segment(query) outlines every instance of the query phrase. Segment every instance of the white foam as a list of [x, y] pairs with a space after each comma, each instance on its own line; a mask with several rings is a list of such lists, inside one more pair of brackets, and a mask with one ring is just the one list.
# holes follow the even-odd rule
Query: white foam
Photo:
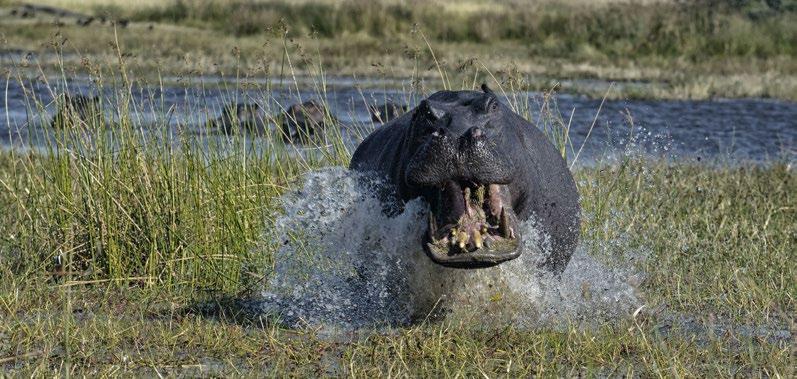
[[421, 199], [407, 203], [403, 212], [394, 217], [387, 217], [374, 194], [379, 183], [338, 167], [308, 173], [303, 188], [283, 197], [284, 214], [278, 218], [275, 229], [263, 236], [266, 241], [276, 238], [282, 245], [275, 256], [275, 270], [263, 292], [262, 311], [278, 315], [289, 325], [313, 325], [349, 328], [403, 324], [432, 317], [443, 317], [454, 322], [471, 322], [498, 327], [510, 324], [519, 327], [533, 327], [541, 325], [563, 325], [565, 320], [589, 324], [600, 323], [628, 315], [641, 304], [626, 268], [615, 269], [603, 264], [588, 254], [593, 244], [581, 244], [560, 279], [536, 268], [542, 257], [536, 245], [544, 237], [529, 220], [521, 225], [524, 251], [520, 258], [491, 268], [475, 270], [450, 269], [434, 264], [423, 252], [420, 242], [426, 227], [426, 209]]

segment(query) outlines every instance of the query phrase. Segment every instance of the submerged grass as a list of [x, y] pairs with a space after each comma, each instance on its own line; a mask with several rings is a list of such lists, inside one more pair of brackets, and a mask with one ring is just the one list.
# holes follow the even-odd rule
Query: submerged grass
[[[428, 376], [631, 375], [652, 376], [794, 376], [794, 341], [775, 340], [738, 330], [734, 325], [758, 325], [768, 331], [796, 330], [791, 317], [796, 312], [797, 268], [793, 263], [797, 225], [797, 176], [786, 162], [761, 166], [658, 161], [629, 157], [575, 170], [584, 209], [583, 239], [606, 242], [592, 254], [623, 265], [640, 248], [650, 252], [641, 264], [648, 276], [640, 286], [649, 310], [597, 329], [580, 329], [575, 325], [559, 330], [485, 330], [475, 325], [428, 323], [377, 333], [367, 331], [330, 337], [309, 329], [287, 330], [257, 318], [243, 317], [223, 299], [239, 296], [268, 275], [274, 241], [266, 241], [264, 249], [253, 250], [265, 228], [273, 226], [279, 195], [295, 186], [302, 173], [327, 165], [346, 165], [350, 152], [338, 137], [301, 153], [270, 134], [253, 141], [241, 135], [217, 136], [166, 127], [169, 110], [157, 112], [155, 122], [145, 128], [128, 94], [131, 88], [123, 54], [117, 53], [121, 67], [106, 81], [119, 94], [103, 102], [119, 111], [113, 125], [91, 124], [65, 131], [45, 130], [52, 135], [44, 151], [11, 150], [0, 153], [0, 261], [0, 368], [11, 375], [99, 374], [176, 375], [275, 375]], [[542, 110], [530, 106], [530, 102], [510, 96], [513, 107], [548, 133], [564, 153], [576, 148], [568, 145], [567, 128], [549, 95]], [[694, 317], [700, 325], [731, 325], [722, 335], [691, 330], [667, 331], [667, 314]], [[213, 315], [195, 304], [210, 299], [221, 304]], [[42, 112], [45, 105], [32, 100], [31, 109]], [[514, 83], [500, 85], [512, 96]], [[318, 98], [325, 98], [322, 84], [318, 85]], [[630, 248], [614, 248], [617, 239]]]

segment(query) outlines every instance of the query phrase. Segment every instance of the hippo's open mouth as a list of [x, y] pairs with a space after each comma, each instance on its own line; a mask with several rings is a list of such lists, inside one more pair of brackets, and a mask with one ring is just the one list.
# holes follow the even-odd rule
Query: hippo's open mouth
[[493, 266], [518, 257], [521, 253], [516, 216], [505, 199], [509, 199], [507, 186], [496, 184], [480, 184], [469, 181], [461, 182], [450, 180], [442, 184], [437, 201], [432, 201], [428, 224], [428, 231], [424, 239], [424, 249], [433, 261], [444, 266], [460, 268], [477, 268]]

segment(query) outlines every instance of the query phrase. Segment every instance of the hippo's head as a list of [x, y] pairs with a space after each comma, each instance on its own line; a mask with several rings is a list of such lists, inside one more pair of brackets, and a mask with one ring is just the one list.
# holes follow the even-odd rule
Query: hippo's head
[[238, 103], [229, 105], [222, 110], [222, 119], [229, 124], [239, 123], [240, 124], [254, 124], [264, 119], [266, 115], [257, 103]]
[[288, 108], [283, 116], [282, 128], [283, 138], [286, 142], [298, 142], [311, 140], [315, 137], [320, 135], [326, 126], [326, 117], [327, 111], [325, 106], [321, 103], [312, 99], [300, 104], [294, 104]]
[[212, 121], [212, 127], [223, 128], [228, 134], [236, 131], [259, 132], [262, 127], [266, 124], [268, 117], [263, 108], [256, 103], [232, 103], [225, 106], [220, 117]]
[[368, 108], [373, 123], [383, 124], [396, 118], [407, 112], [407, 105], [397, 103], [390, 101], [388, 101], [379, 105], [369, 105]]
[[100, 105], [100, 99], [96, 96], [91, 97], [80, 95], [73, 96], [65, 95], [65, 105], [70, 111], [75, 113], [81, 119], [87, 119], [94, 115], [97, 111]]
[[75, 126], [81, 124], [86, 126], [100, 124], [101, 107], [100, 101], [97, 96], [92, 97], [80, 95], [71, 96], [67, 94], [63, 94], [63, 101], [52, 121], [51, 126], [58, 128], [62, 128]]
[[[262, 116], [261, 111], [259, 104], [255, 103], [239, 103], [234, 107], [235, 114], [234, 118], [238, 120], [244, 120], [248, 122], [252, 122]], [[234, 117], [230, 114], [228, 116], [231, 120]], [[224, 111], [230, 112], [233, 110], [231, 109]]]
[[520, 253], [520, 238], [517, 218], [512, 208], [511, 184], [515, 175], [515, 165], [504, 141], [514, 132], [505, 120], [505, 114], [510, 111], [503, 106], [493, 92], [483, 85], [483, 91], [438, 92], [420, 103], [413, 113], [409, 134], [414, 148], [407, 162], [403, 177], [405, 190], [421, 194], [430, 205], [429, 226], [423, 242], [425, 250], [432, 260], [445, 266], [467, 268], [488, 267], [518, 257]]

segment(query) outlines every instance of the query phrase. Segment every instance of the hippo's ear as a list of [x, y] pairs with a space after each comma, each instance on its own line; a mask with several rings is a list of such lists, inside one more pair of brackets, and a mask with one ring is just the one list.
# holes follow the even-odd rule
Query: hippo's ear
[[417, 116], [424, 117], [435, 122], [445, 116], [445, 112], [432, 106], [428, 100], [423, 100], [418, 106], [417, 110], [415, 114]]
[[488, 87], [486, 83], [483, 83], [481, 86], [482, 91], [487, 94], [494, 95], [496, 94]]
[[320, 102], [314, 99], [310, 99], [309, 101], [304, 104], [306, 109], [315, 108], [320, 110], [321, 108], [322, 110], [322, 106]]

